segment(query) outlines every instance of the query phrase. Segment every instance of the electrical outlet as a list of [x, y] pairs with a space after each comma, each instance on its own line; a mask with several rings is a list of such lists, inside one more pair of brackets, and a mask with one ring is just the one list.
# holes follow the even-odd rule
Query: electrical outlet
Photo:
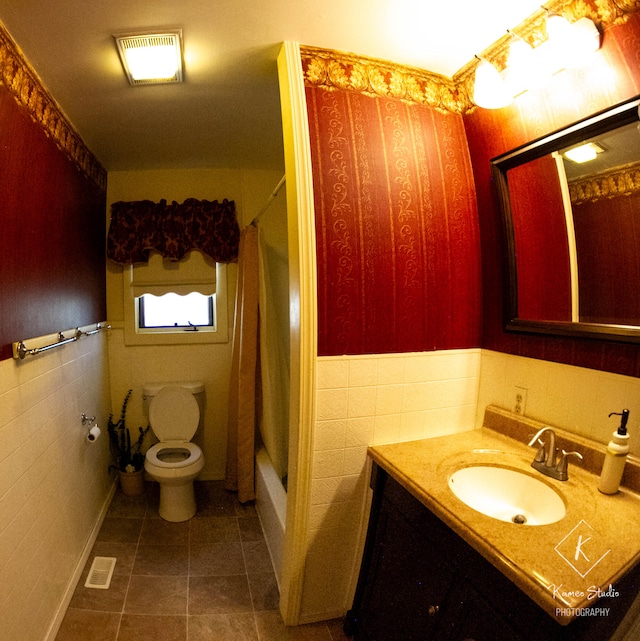
[[515, 386], [514, 402], [514, 406], [513, 411], [517, 414], [524, 415], [525, 413], [527, 398], [527, 394], [528, 390], [526, 388]]

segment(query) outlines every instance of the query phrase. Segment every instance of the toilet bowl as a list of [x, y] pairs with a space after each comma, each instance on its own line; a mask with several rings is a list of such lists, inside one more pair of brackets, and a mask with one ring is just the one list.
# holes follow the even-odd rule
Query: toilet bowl
[[193, 482], [204, 467], [204, 458], [201, 448], [191, 441], [200, 425], [200, 408], [192, 389], [183, 385], [169, 384], [159, 389], [145, 389], [145, 399], [150, 398], [149, 409], [149, 423], [159, 442], [147, 450], [144, 468], [151, 478], [160, 484], [160, 500], [159, 515], [167, 521], [177, 522], [189, 520], [196, 514], [196, 505]]

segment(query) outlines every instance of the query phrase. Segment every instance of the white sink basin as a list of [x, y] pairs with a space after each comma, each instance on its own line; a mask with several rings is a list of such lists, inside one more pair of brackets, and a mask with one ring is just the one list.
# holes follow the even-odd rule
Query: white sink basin
[[471, 508], [493, 518], [503, 521], [529, 525], [543, 525], [557, 522], [565, 516], [566, 512], [565, 504], [559, 494], [547, 484], [525, 473], [507, 468], [491, 466], [473, 466], [459, 469], [449, 477], [449, 487], [458, 498]]

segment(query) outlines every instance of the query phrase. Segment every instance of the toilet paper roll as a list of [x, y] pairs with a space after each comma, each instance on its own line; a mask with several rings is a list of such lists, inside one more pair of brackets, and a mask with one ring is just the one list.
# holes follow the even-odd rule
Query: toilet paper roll
[[101, 432], [100, 428], [96, 425], [94, 425], [89, 431], [87, 435], [87, 441], [90, 442], [95, 442], [100, 436]]

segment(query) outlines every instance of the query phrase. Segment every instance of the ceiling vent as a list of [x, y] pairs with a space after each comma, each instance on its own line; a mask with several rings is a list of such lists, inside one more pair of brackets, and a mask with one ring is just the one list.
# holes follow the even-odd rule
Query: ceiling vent
[[123, 66], [131, 85], [141, 85], [179, 83], [183, 81], [182, 36], [182, 31], [178, 29], [154, 33], [128, 33], [114, 36]]

